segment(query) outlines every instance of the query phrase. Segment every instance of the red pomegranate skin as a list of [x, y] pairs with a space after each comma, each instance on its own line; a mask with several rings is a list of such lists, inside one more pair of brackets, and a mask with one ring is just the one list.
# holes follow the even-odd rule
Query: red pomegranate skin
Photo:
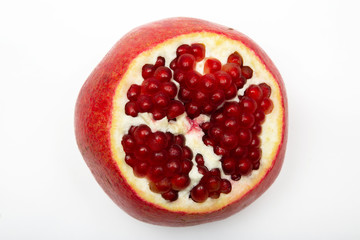
[[[199, 19], [178, 17], [162, 20], [138, 27], [127, 34], [115, 44], [90, 75], [80, 90], [75, 109], [75, 131], [77, 143], [83, 157], [97, 181], [112, 200], [121, 208], [136, 219], [153, 224], [171, 226], [189, 226], [223, 219], [239, 211], [250, 204], [262, 194], [272, 184], [279, 173], [283, 162], [287, 139], [287, 100], [283, 81], [280, 74], [271, 60], [258, 45], [245, 35], [230, 28]], [[112, 106], [116, 88], [127, 70], [131, 61], [141, 53], [167, 40], [182, 35], [197, 32], [206, 32], [215, 33], [240, 42], [252, 49], [273, 76], [278, 82], [282, 96], [282, 105], [284, 113], [282, 141], [278, 149], [275, 160], [263, 179], [250, 191], [240, 199], [219, 210], [206, 213], [196, 213], [172, 212], [145, 201], [134, 192], [122, 175], [115, 161], [112, 156], [110, 138], [110, 132], [112, 117]]]

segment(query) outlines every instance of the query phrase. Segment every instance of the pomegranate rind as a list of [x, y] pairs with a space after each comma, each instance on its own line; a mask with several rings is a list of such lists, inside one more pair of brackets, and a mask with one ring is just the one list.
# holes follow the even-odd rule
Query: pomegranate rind
[[[284, 159], [287, 137], [287, 101], [284, 84], [280, 74], [270, 59], [259, 46], [246, 36], [229, 28], [201, 20], [189, 18], [171, 18], [148, 24], [135, 29], [123, 37], [109, 52], [91, 74], [80, 91], [75, 110], [75, 131], [78, 145], [85, 161], [99, 184], [115, 203], [129, 214], [137, 219], [154, 224], [173, 226], [182, 226], [193, 225], [223, 219], [237, 212], [247, 206], [260, 196], [274, 181], [278, 175]], [[114, 114], [117, 95], [122, 88], [122, 81], [126, 74], [131, 71], [133, 62], [140, 54], [144, 54], [166, 42], [175, 39], [189, 36], [194, 34], [202, 34], [222, 37], [238, 42], [250, 51], [275, 82], [279, 93], [276, 97], [280, 102], [279, 109], [281, 117], [277, 120], [277, 125], [280, 129], [277, 141], [277, 147], [273, 152], [270, 166], [264, 172], [254, 185], [237, 195], [225, 202], [201, 208], [200, 211], [195, 211], [196, 208], [172, 208], [167, 205], [154, 204], [150, 199], [144, 199], [144, 193], [133, 187], [121, 170], [123, 161], [116, 151], [116, 121], [120, 121]], [[237, 192], [238, 188], [231, 190]]]

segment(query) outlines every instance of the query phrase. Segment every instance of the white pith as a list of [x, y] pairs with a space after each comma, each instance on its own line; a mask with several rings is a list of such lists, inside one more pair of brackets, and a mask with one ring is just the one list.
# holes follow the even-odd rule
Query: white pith
[[[240, 42], [236, 41], [211, 33], [202, 32], [180, 36], [165, 42], [148, 51], [142, 53], [134, 59], [117, 88], [113, 106], [113, 116], [111, 128], [111, 144], [113, 156], [117, 163], [122, 174], [132, 187], [144, 200], [171, 211], [204, 212], [217, 210], [238, 199], [245, 194], [263, 178], [272, 164], [277, 152], [277, 146], [281, 143], [283, 114], [280, 90], [278, 84], [253, 52]], [[222, 171], [220, 161], [221, 157], [213, 153], [213, 148], [205, 145], [202, 140], [203, 131], [196, 125], [209, 120], [208, 116], [202, 115], [190, 122], [186, 117], [186, 113], [178, 117], [176, 122], [168, 122], [166, 117], [159, 121], [154, 121], [151, 114], [143, 113], [134, 118], [125, 114], [124, 107], [128, 100], [126, 94], [131, 84], [141, 84], [143, 80], [141, 76], [142, 66], [147, 63], [154, 63], [159, 55], [164, 57], [167, 65], [176, 57], [176, 50], [179, 45], [193, 43], [203, 43], [206, 47], [206, 57], [214, 57], [218, 59], [224, 64], [230, 54], [236, 51], [242, 55], [245, 65], [250, 66], [254, 72], [253, 76], [239, 93], [243, 93], [249, 84], [267, 83], [272, 89], [271, 99], [274, 104], [274, 109], [266, 118], [261, 136], [262, 157], [259, 170], [253, 170], [249, 176], [242, 176], [241, 181], [232, 181], [229, 176], [222, 174], [222, 178], [230, 179], [232, 186], [232, 191], [228, 194], [221, 194], [219, 199], [208, 198], [204, 203], [196, 203], [188, 197], [190, 191], [200, 180], [202, 176], [198, 172], [193, 158], [194, 165], [190, 173], [191, 184], [184, 190], [180, 191], [178, 200], [171, 202], [164, 200], [160, 195], [149, 190], [148, 179], [135, 177], [131, 167], [126, 164], [124, 160], [125, 155], [121, 143], [122, 138], [132, 125], [147, 124], [153, 131], [168, 131], [174, 134], [183, 134], [186, 139], [186, 145], [192, 149], [194, 156], [199, 153], [204, 156], [205, 164], [209, 169], [218, 168]], [[203, 61], [197, 64], [197, 71], [203, 74]]]

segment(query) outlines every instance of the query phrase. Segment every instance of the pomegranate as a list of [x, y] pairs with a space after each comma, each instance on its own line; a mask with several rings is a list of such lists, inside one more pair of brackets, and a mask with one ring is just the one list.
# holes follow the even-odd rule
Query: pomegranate
[[77, 101], [75, 115], [75, 128], [78, 146], [87, 164], [98, 182], [117, 205], [137, 219], [154, 224], [174, 226], [188, 226], [223, 219], [239, 211], [255, 200], [273, 183], [281, 168], [285, 152], [287, 137], [287, 101], [283, 81], [278, 71], [265, 52], [246, 36], [229, 28], [198, 19], [186, 18], [174, 18], [163, 20], [139, 27], [126, 35], [115, 45], [91, 74], [81, 90]]

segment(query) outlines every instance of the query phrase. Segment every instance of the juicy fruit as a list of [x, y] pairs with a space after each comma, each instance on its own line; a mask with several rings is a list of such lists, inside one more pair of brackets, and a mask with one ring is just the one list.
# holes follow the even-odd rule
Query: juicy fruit
[[179, 226], [192, 225], [225, 218], [247, 206], [264, 192], [272, 183], [278, 174], [284, 157], [287, 132], [287, 122], [286, 97], [281, 77], [271, 61], [260, 48], [245, 36], [231, 29], [197, 19], [177, 18], [160, 21], [135, 29], [119, 41], [90, 76], [80, 93], [76, 108], [76, 130], [77, 142], [86, 162], [99, 183], [114, 201], [131, 215], [141, 220], [155, 224]]

